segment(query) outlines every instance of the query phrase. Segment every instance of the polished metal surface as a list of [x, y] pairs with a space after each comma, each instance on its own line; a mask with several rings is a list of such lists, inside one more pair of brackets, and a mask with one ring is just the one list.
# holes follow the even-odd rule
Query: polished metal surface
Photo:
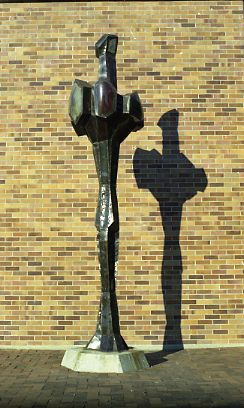
[[119, 238], [119, 218], [116, 185], [120, 144], [132, 131], [136, 131], [142, 128], [144, 124], [142, 107], [137, 93], [133, 93], [123, 96], [117, 93], [116, 56], [118, 37], [114, 35], [104, 34], [95, 45], [96, 55], [99, 59], [99, 77], [94, 85], [77, 79], [74, 81], [69, 104], [69, 113], [73, 127], [78, 136], [87, 135], [93, 146], [93, 151], [99, 183], [99, 193], [95, 223], [98, 233], [97, 237], [101, 282], [101, 297], [96, 330], [94, 335], [85, 348], [103, 351], [122, 351], [129, 349], [120, 333], [119, 318], [116, 294], [115, 281], [117, 269]]

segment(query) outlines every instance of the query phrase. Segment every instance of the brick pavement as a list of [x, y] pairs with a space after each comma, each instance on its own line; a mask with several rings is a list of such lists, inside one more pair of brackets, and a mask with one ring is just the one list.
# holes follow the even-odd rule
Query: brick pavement
[[244, 382], [243, 378], [244, 358], [244, 348], [226, 348], [219, 349], [182, 350], [176, 353], [168, 354], [161, 352], [149, 352], [147, 356], [152, 365], [149, 369], [135, 373], [121, 374], [97, 374], [77, 373], [60, 366], [64, 351], [10, 350], [0, 350], [0, 408], [6, 408], [77, 408], [110, 408], [125, 408], [206, 407], [237, 408], [244, 407]]

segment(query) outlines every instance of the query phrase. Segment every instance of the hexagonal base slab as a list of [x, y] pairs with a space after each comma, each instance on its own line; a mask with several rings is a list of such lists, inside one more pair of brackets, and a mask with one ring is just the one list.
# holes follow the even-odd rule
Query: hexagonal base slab
[[120, 352], [104, 352], [84, 349], [84, 348], [77, 347], [75, 348], [71, 348], [66, 351], [63, 358], [61, 365], [74, 371], [80, 372], [107, 373], [120, 373], [131, 372], [136, 371], [142, 369], [149, 368], [148, 362], [143, 351], [137, 350], [131, 350]]

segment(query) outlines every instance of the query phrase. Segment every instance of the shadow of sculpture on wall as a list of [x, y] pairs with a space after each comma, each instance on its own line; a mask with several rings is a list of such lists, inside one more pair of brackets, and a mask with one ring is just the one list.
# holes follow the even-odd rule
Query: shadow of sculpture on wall
[[163, 298], [166, 324], [163, 343], [163, 351], [175, 351], [184, 349], [181, 330], [181, 308], [182, 286], [182, 257], [180, 243], [180, 230], [183, 204], [196, 195], [198, 191], [204, 191], [207, 185], [207, 178], [205, 172], [202, 168], [197, 169], [184, 154], [180, 152], [178, 129], [179, 112], [175, 109], [167, 112], [160, 119], [157, 124], [162, 130], [162, 138], [163, 151], [162, 155], [155, 149], [150, 151], [137, 148], [133, 160], [134, 172], [138, 188], [144, 189], [148, 189], [158, 202], [161, 216], [164, 235], [164, 244], [161, 277]]

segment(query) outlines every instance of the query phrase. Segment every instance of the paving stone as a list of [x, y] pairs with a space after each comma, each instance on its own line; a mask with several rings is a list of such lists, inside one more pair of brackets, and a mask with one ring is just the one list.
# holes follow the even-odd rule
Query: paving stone
[[26, 350], [20, 351], [0, 350], [0, 408], [121, 408], [171, 408], [244, 408], [244, 382], [243, 378], [244, 366], [244, 348], [228, 348], [221, 349], [184, 350], [167, 355], [161, 352], [153, 354], [153, 365], [149, 369], [139, 371], [133, 374], [108, 374], [102, 375], [72, 372], [60, 365], [64, 353], [60, 351], [46, 351]]

